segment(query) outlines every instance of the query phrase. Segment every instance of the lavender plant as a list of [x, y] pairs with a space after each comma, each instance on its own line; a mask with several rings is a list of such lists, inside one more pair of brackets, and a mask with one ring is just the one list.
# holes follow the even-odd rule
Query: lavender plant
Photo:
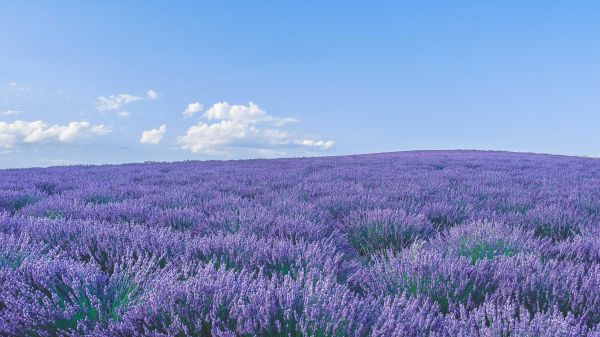
[[600, 336], [600, 162], [594, 159], [498, 152], [464, 151], [424, 151], [323, 158], [130, 164], [113, 166], [78, 166], [0, 171], [0, 336], [451, 336]]

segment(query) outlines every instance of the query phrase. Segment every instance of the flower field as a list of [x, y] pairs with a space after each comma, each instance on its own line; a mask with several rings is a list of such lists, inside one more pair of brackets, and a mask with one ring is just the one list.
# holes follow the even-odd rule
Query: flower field
[[0, 336], [499, 336], [600, 336], [600, 159], [477, 151], [424, 151], [321, 158], [132, 164], [113, 166], [80, 166], [0, 171]]

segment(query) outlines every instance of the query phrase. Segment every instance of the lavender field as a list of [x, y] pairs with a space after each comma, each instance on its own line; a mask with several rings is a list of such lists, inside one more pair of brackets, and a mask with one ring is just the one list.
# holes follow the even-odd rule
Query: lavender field
[[600, 336], [600, 160], [559, 156], [469, 151], [429, 151], [324, 158], [135, 164], [115, 166], [81, 166], [0, 171], [0, 336], [512, 336]]

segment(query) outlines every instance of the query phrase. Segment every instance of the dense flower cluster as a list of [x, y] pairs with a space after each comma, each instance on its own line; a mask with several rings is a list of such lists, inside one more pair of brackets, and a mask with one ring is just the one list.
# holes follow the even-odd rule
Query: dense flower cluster
[[325, 158], [207, 162], [154, 163], [116, 166], [82, 166], [0, 171], [0, 335], [5, 336], [342, 336], [580, 336], [600, 334], [600, 161], [592, 159], [494, 152], [452, 151], [444, 152], [412, 152]]

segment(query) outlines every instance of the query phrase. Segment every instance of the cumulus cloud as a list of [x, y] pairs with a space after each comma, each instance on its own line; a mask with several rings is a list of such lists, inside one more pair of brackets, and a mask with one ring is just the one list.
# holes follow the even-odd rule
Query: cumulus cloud
[[39, 120], [37, 121], [15, 121], [11, 123], [0, 122], [0, 148], [9, 149], [21, 144], [44, 143], [55, 142], [66, 143], [96, 135], [103, 135], [111, 132], [111, 129], [103, 125], [93, 125], [88, 122], [71, 122], [65, 125], [51, 125], [43, 121]]
[[150, 100], [157, 100], [158, 98], [158, 93], [152, 89], [149, 89], [147, 93], [147, 98]]
[[203, 110], [204, 106], [198, 102], [194, 102], [196, 103], [192, 103], [188, 104], [188, 105], [184, 111], [183, 114], [185, 117], [190, 117], [199, 112]]
[[118, 113], [118, 116], [121, 117], [130, 117], [131, 115], [131, 113], [127, 111], [122, 111]]
[[161, 125], [158, 129], [154, 129], [148, 130], [143, 132], [140, 141], [140, 143], [145, 144], [159, 144], [163, 137], [166, 132], [166, 125]]
[[188, 129], [186, 135], [179, 137], [179, 142], [184, 149], [188, 149], [195, 153], [199, 152], [212, 153], [219, 152], [219, 148], [226, 145], [233, 145], [236, 141], [240, 141], [249, 138], [254, 138], [257, 132], [255, 128], [239, 123], [232, 121], [222, 121], [218, 123], [210, 124], [200, 123]]
[[239, 122], [252, 124], [264, 122], [272, 123], [276, 125], [280, 125], [298, 121], [294, 118], [281, 118], [269, 115], [257, 105], [251, 101], [248, 105], [232, 105], [227, 102], [221, 102], [215, 104], [204, 113], [204, 117], [209, 120], [230, 120]]
[[121, 109], [124, 106], [133, 102], [144, 100], [148, 100], [152, 101], [158, 99], [158, 93], [152, 89], [149, 89], [145, 97], [128, 94], [125, 93], [121, 94], [105, 96], [98, 96], [96, 104], [97, 110], [102, 112], [107, 111], [112, 111]]
[[319, 140], [311, 139], [302, 139], [300, 140], [294, 140], [293, 143], [298, 145], [316, 148], [327, 149], [332, 148], [335, 144], [335, 142], [330, 140], [328, 141]]
[[235, 149], [252, 149], [254, 153], [260, 156], [274, 156], [274, 154], [282, 154], [286, 148], [300, 148], [308, 150], [327, 150], [334, 146], [335, 142], [331, 140], [325, 140], [294, 136], [290, 131], [276, 128], [297, 120], [293, 118], [282, 118], [270, 115], [257, 105], [251, 102], [247, 105], [232, 105], [227, 102], [213, 104], [203, 115], [204, 120], [189, 128], [185, 135], [178, 137], [178, 142], [182, 148], [197, 153], [220, 154], [226, 154]]
[[107, 97], [103, 96], [98, 97], [97, 102], [97, 109], [100, 111], [104, 111], [117, 110], [126, 105], [133, 102], [138, 101], [142, 99], [142, 97], [132, 95], [128, 94], [119, 94], [117, 95], [111, 95]]

